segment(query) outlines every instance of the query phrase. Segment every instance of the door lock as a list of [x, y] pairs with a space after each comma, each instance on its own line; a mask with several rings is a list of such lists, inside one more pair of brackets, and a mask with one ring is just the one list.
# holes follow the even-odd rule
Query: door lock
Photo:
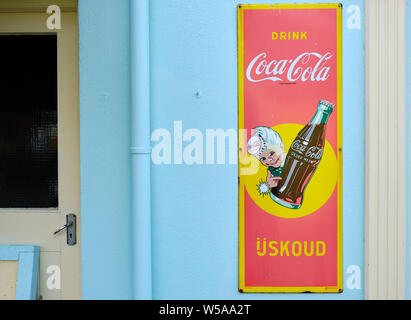
[[66, 217], [66, 224], [53, 233], [55, 235], [56, 235], [67, 228], [67, 244], [70, 246], [74, 246], [76, 243], [76, 215], [72, 214], [68, 214]]

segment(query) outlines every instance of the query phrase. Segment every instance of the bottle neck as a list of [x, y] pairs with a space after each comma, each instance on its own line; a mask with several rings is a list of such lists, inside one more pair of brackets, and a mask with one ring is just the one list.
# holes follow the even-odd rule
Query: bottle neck
[[310, 122], [308, 123], [311, 124], [327, 124], [329, 118], [331, 114], [325, 110], [323, 108], [319, 107], [316, 112], [314, 116]]

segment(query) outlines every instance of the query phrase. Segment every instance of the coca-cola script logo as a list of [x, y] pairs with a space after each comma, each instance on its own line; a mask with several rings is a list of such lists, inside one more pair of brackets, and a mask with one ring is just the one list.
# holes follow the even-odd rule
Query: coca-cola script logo
[[312, 147], [310, 148], [309, 148], [305, 155], [308, 158], [314, 160], [320, 160], [322, 157], [323, 153], [323, 149], [321, 148], [316, 147]]
[[246, 74], [247, 79], [252, 82], [273, 81], [273, 82], [282, 81], [294, 82], [299, 81], [304, 82], [308, 81], [317, 82], [325, 82], [330, 76], [330, 67], [326, 65], [333, 56], [330, 52], [323, 54], [321, 54], [314, 52], [303, 53], [294, 59], [272, 60], [267, 59], [267, 54], [264, 52], [258, 55], [252, 60], [248, 66]]
[[291, 146], [291, 150], [292, 150], [303, 155], [307, 158], [313, 160], [319, 160], [322, 158], [323, 152], [323, 148], [321, 148], [314, 146], [308, 148], [308, 144], [307, 142], [303, 142], [299, 140], [295, 140]]

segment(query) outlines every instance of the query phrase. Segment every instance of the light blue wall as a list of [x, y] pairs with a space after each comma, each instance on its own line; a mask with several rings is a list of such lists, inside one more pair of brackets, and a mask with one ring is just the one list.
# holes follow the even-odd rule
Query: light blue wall
[[130, 212], [130, 126], [129, 122], [130, 104], [130, 91], [129, 87], [130, 71], [129, 24], [129, 0], [80, 0], [78, 9], [80, 37], [79, 41], [80, 61], [80, 113], [81, 155], [81, 211], [82, 259], [83, 299], [132, 299], [131, 221]]
[[[360, 299], [364, 297], [363, 290], [347, 290], [341, 295], [250, 295], [238, 293], [238, 228], [237, 165], [210, 166], [164, 165], [152, 167], [153, 299]], [[200, 129], [204, 134], [206, 129], [224, 129], [237, 128], [237, 29], [236, 6], [241, 1], [227, 0], [167, 0], [152, 0], [150, 9], [151, 47], [151, 75], [152, 129], [164, 128], [173, 133], [173, 120], [183, 121], [183, 131], [190, 128]], [[351, 265], [358, 265], [363, 271], [364, 186], [364, 30], [349, 30], [344, 26], [344, 271]], [[363, 14], [363, 1], [344, 1], [344, 25], [346, 25], [346, 8], [352, 4], [359, 5]], [[267, 1], [246, 1], [246, 3], [267, 3]], [[202, 94], [199, 99], [195, 94], [198, 90]]]
[[[132, 247], [130, 205], [130, 105], [129, 2], [125, 0], [79, 0], [80, 56], [80, 123], [81, 145], [82, 274], [84, 299], [132, 299]], [[238, 253], [237, 165], [208, 166], [167, 165], [159, 166], [152, 165], [152, 186], [153, 298], [159, 299], [363, 299], [363, 290], [347, 290], [341, 295], [247, 295], [238, 293]], [[204, 133], [206, 129], [228, 129], [237, 127], [237, 54], [236, 5], [241, 2], [232, 0], [150, 0], [151, 53], [151, 129], [164, 128], [173, 133], [173, 120], [183, 120], [183, 130], [196, 127]], [[358, 265], [363, 271], [364, 187], [364, 73], [363, 30], [348, 30], [344, 28], [344, 263], [344, 270], [351, 265]], [[358, 4], [363, 9], [363, 1], [345, 0], [343, 5]], [[247, 1], [247, 3], [263, 3], [267, 1]], [[201, 94], [199, 99], [195, 94], [198, 90]]]

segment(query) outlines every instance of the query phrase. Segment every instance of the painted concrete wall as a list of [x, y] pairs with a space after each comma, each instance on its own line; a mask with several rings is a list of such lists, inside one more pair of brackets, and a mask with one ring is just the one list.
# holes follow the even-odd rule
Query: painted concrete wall
[[[82, 237], [83, 299], [132, 299], [132, 247], [130, 207], [130, 108], [129, 2], [125, 0], [79, 0], [80, 56], [80, 98]], [[237, 164], [222, 165], [152, 165], [152, 249], [153, 299], [360, 299], [364, 297], [363, 284], [359, 290], [347, 290], [342, 295], [247, 295], [238, 293], [238, 249]], [[182, 130], [197, 128], [205, 135], [205, 129], [237, 129], [237, 35], [236, 6], [241, 1], [197, 0], [150, 0], [151, 62], [151, 129], [163, 128], [173, 133], [174, 121], [182, 121]], [[364, 189], [364, 61], [363, 50], [364, 40], [363, 23], [360, 30], [347, 30], [347, 7], [357, 5], [363, 14], [363, 1], [344, 0], [344, 170], [344, 270], [356, 265], [363, 271]], [[345, 285], [350, 275], [345, 272]], [[247, 1], [251, 3], [263, 3], [267, 1]]]
[[82, 293], [83, 299], [132, 299], [132, 265], [131, 252], [132, 246], [130, 220], [130, 123], [130, 91], [129, 87], [130, 71], [129, 22], [129, 0], [80, 0], [78, 8], [80, 37], [79, 36], [80, 95], [81, 175], [82, 249], [82, 276], [83, 282]]

